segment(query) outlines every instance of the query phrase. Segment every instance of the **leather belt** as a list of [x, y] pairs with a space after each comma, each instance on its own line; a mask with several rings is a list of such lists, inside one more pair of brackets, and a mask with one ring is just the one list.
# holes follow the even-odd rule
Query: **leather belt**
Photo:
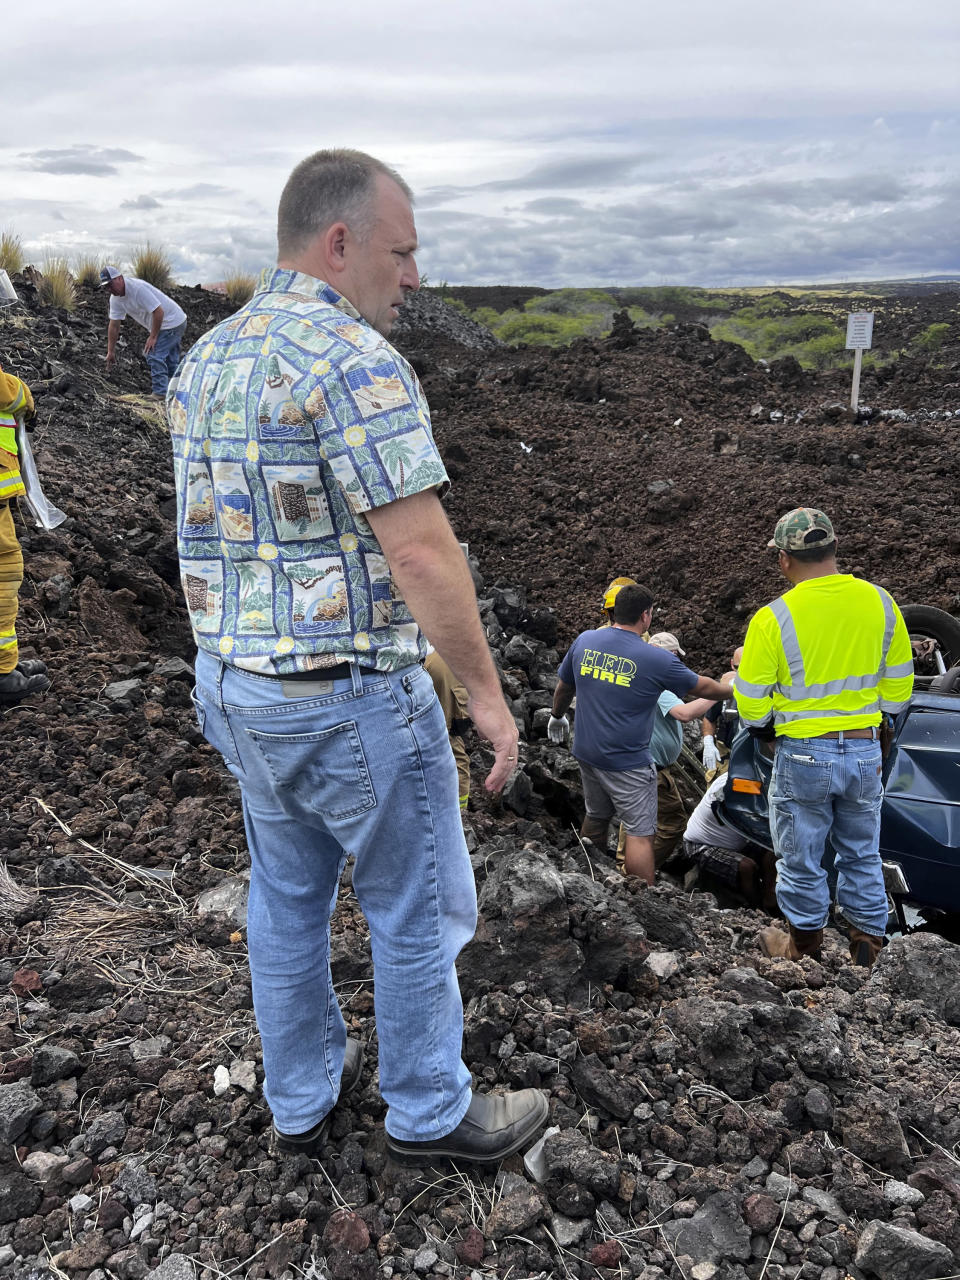
[[875, 727], [866, 727], [847, 730], [826, 732], [816, 735], [809, 735], [813, 738], [820, 738], [837, 739], [842, 736], [844, 739], [851, 738], [858, 739], [879, 738], [879, 729]]
[[299, 671], [281, 674], [277, 673], [258, 672], [257, 674], [271, 679], [286, 681], [321, 681], [328, 680], [349, 679], [354, 664], [347, 662], [342, 662], [333, 666], [316, 668], [308, 671]]

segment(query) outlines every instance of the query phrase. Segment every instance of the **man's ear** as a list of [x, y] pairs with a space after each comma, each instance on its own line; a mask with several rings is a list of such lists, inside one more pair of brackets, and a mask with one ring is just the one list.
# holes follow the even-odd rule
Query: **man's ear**
[[345, 223], [339, 222], [330, 225], [324, 232], [322, 238], [325, 258], [332, 272], [343, 271], [346, 267], [346, 256], [350, 235], [349, 229]]

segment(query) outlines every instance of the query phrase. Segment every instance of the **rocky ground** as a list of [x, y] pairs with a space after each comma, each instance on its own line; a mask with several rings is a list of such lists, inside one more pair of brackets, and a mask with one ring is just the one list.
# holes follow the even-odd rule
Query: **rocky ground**
[[[245, 958], [242, 898], [247, 861], [235, 787], [197, 731], [190, 704], [192, 646], [177, 582], [169, 444], [134, 349], [111, 382], [101, 374], [106, 304], [91, 292], [74, 316], [40, 310], [27, 287], [24, 307], [0, 317], [0, 362], [34, 385], [40, 413], [34, 444], [48, 494], [69, 516], [53, 534], [24, 529], [23, 651], [46, 659], [55, 680], [49, 695], [6, 712], [0, 724], [6, 782], [0, 828], [0, 1272], [27, 1277], [216, 1280], [220, 1277], [640, 1277], [644, 1280], [920, 1280], [960, 1271], [960, 952], [929, 933], [890, 943], [872, 974], [853, 969], [832, 933], [822, 963], [767, 961], [754, 944], [766, 916], [667, 881], [652, 890], [618, 878], [607, 855], [586, 856], [570, 828], [580, 815], [575, 765], [543, 738], [556, 657], [571, 634], [592, 621], [608, 577], [627, 571], [655, 586], [665, 624], [679, 632], [695, 667], [718, 671], [749, 610], [779, 589], [761, 548], [780, 509], [806, 499], [835, 513], [848, 560], [907, 599], [957, 609], [956, 532], [958, 369], [907, 365], [863, 388], [871, 415], [850, 423], [838, 408], [843, 380], [756, 365], [695, 327], [631, 332], [557, 353], [498, 349], [427, 298], [400, 339], [424, 377], [453, 485], [450, 516], [478, 562], [482, 616], [526, 737], [521, 770], [499, 804], [480, 792], [487, 751], [476, 743], [469, 838], [480, 891], [481, 925], [460, 966], [466, 1005], [465, 1055], [480, 1088], [539, 1086], [549, 1095], [551, 1132], [540, 1150], [493, 1173], [400, 1170], [384, 1153], [367, 932], [346, 878], [334, 925], [334, 974], [351, 1030], [366, 1044], [363, 1084], [337, 1111], [323, 1162], [273, 1156]], [[193, 336], [224, 312], [223, 299], [183, 289]]]

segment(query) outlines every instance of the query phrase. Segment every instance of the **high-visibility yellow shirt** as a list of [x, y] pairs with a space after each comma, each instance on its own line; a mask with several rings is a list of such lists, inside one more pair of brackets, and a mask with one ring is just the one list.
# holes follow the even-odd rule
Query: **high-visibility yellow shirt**
[[880, 724], [883, 712], [899, 712], [910, 699], [913, 685], [912, 651], [908, 632], [898, 606], [884, 589], [850, 575], [832, 574], [805, 580], [769, 605], [760, 609], [749, 624], [734, 690], [741, 719], [748, 725], [763, 725], [773, 716], [777, 736], [801, 738]]

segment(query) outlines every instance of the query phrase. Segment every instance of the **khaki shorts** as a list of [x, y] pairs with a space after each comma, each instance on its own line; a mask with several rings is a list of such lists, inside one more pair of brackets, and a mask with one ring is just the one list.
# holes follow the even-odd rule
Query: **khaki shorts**
[[653, 837], [657, 824], [657, 773], [654, 765], [619, 771], [600, 770], [583, 762], [578, 762], [580, 766], [586, 812], [588, 817], [602, 821], [618, 816], [628, 836]]

